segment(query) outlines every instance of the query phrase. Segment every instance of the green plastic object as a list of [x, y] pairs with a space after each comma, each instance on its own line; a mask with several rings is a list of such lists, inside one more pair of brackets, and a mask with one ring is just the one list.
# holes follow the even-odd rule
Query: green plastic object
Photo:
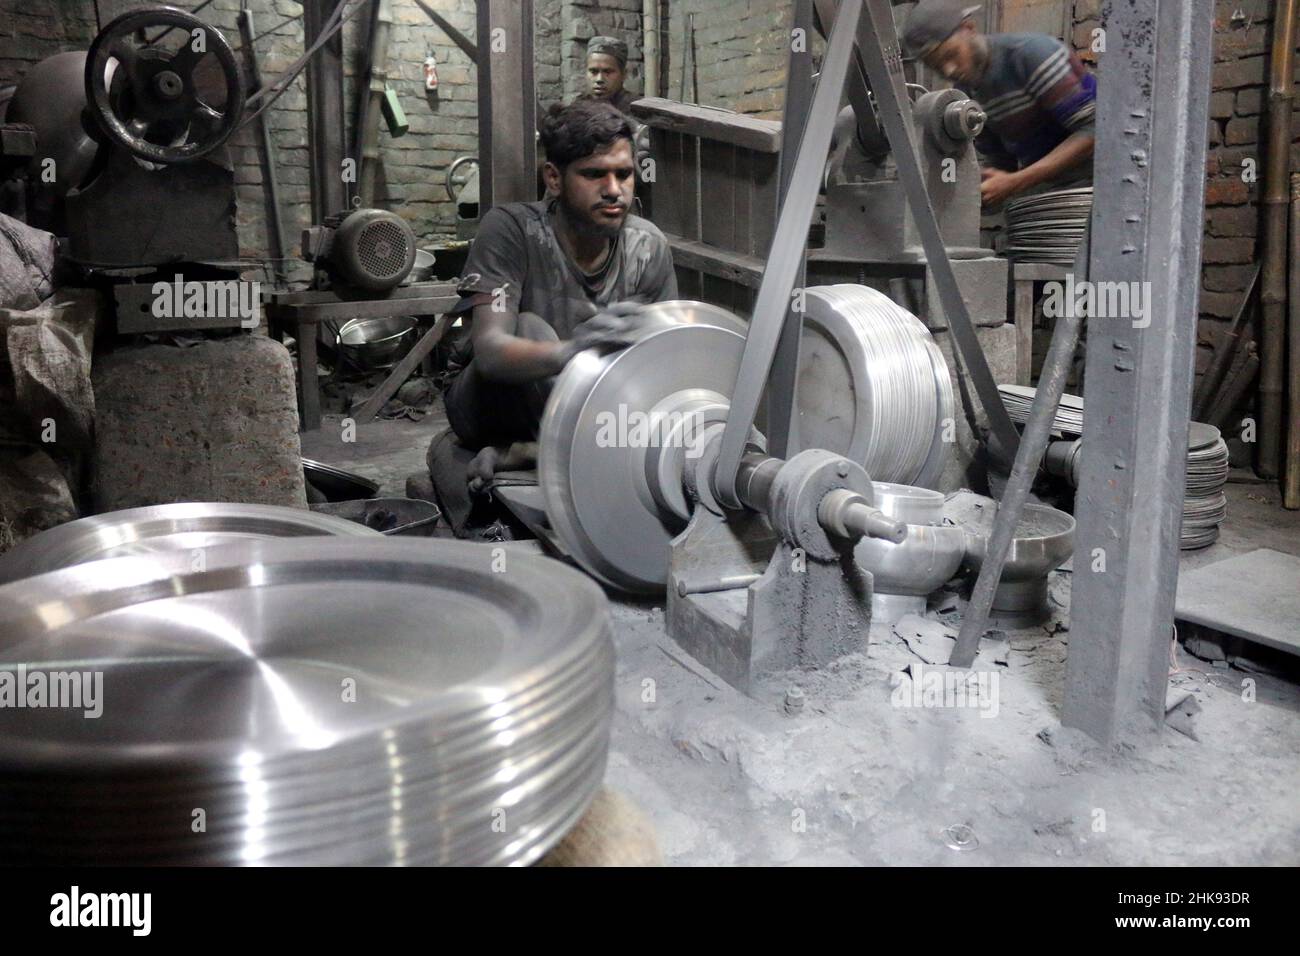
[[405, 113], [395, 92], [392, 87], [386, 84], [382, 105], [382, 112], [389, 129], [390, 135], [395, 138], [405, 135], [410, 130]]

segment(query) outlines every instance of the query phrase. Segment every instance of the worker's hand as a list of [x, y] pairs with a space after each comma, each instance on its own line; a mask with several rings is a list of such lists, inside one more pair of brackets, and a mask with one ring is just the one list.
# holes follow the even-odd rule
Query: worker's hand
[[571, 339], [564, 343], [568, 359], [585, 349], [596, 348], [603, 352], [625, 348], [637, 340], [643, 332], [645, 325], [643, 314], [644, 304], [636, 302], [621, 302], [608, 305], [598, 314], [577, 327]]
[[1025, 187], [1018, 173], [985, 167], [982, 171], [981, 196], [983, 207], [994, 208], [1000, 206], [1003, 202], [1021, 192]]

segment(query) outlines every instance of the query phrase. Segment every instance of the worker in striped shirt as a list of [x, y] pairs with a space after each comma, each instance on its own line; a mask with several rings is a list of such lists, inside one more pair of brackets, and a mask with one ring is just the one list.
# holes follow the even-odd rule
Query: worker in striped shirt
[[997, 207], [1013, 196], [1030, 192], [1092, 185], [1096, 78], [1072, 51], [1054, 37], [1040, 34], [982, 34], [972, 18], [982, 7], [967, 0], [921, 0], [909, 15], [902, 38], [905, 48], [981, 105], [987, 114], [987, 122], [975, 145], [984, 162], [981, 191], [985, 207]]

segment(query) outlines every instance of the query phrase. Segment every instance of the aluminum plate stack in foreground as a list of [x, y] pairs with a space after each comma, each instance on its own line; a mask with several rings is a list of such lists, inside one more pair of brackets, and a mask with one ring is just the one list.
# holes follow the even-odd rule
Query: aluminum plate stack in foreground
[[0, 587], [0, 694], [15, 695], [0, 712], [0, 859], [11, 864], [528, 864], [539, 858], [580, 818], [603, 779], [613, 705], [614, 658], [605, 595], [582, 574], [540, 557], [460, 542], [320, 539], [254, 541], [204, 549], [202, 562], [184, 551], [83, 563]]

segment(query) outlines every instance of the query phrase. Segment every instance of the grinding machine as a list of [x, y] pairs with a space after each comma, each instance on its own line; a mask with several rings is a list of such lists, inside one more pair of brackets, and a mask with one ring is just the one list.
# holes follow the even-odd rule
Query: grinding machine
[[[887, 617], [916, 606], [956, 570], [967, 545], [942, 515], [941, 485], [954, 445], [953, 387], [930, 330], [947, 330], [989, 427], [989, 452], [1009, 463], [1020, 441], [997, 391], [963, 289], [970, 274], [955, 267], [965, 257], [1003, 280], [988, 297], [1005, 321], [1005, 263], [979, 247], [979, 169], [971, 146], [985, 119], [977, 105], [953, 90], [909, 96], [891, 12], [881, 1], [815, 4], [828, 43], [815, 89], [787, 117], [780, 157], [779, 215], [764, 251], [748, 326], [729, 309], [697, 302], [660, 303], [636, 343], [616, 354], [583, 353], [564, 370], [551, 394], [541, 428], [539, 478], [550, 524], [559, 544], [588, 572], [616, 590], [667, 595], [667, 628], [673, 639], [731, 683], [746, 690], [757, 672], [816, 666], [866, 647], [877, 573], [892, 599], [874, 602]], [[671, 137], [692, 126], [766, 149], [768, 132], [749, 120], [728, 118], [655, 99], [641, 111]], [[852, 260], [856, 282], [799, 287], [818, 261], [807, 253], [808, 225], [823, 185], [828, 209], [825, 255]], [[931, 298], [924, 323], [866, 280], [860, 265], [880, 265], [878, 275], [924, 275]], [[676, 253], [708, 273], [707, 245], [668, 233]], [[646, 421], [649, 439], [610, 441], [608, 423]]]

